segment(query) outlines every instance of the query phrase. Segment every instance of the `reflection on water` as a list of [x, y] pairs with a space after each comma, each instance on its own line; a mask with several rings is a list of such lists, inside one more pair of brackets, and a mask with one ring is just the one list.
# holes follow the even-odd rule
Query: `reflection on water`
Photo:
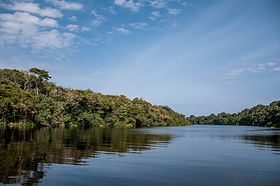
[[280, 135], [245, 135], [241, 137], [242, 139], [254, 144], [261, 148], [270, 148], [274, 151], [280, 151]]
[[67, 129], [59, 128], [55, 129], [47, 128], [43, 128], [39, 130], [21, 129], [22, 130], [6, 128], [4, 129], [0, 129], [0, 183], [8, 184], [9, 183], [20, 183], [25, 185], [29, 185], [33, 183], [37, 183], [44, 175], [44, 165], [51, 163], [66, 163], [83, 165], [87, 162], [82, 161], [82, 159], [90, 157], [95, 157], [100, 153], [126, 153], [124, 152], [138, 153], [144, 150], [148, 150], [157, 145], [162, 145], [169, 142], [172, 137], [171, 135], [163, 134], [140, 133], [134, 130], [116, 129], [106, 129], [96, 128], [85, 130], [76, 128], [74, 129]]
[[0, 182], [5, 184], [14, 183], [25, 185], [31, 185], [38, 183], [44, 185], [65, 185], [69, 186], [84, 185], [169, 185], [216, 185], [220, 186], [227, 185], [280, 185], [280, 130], [275, 130], [262, 127], [230, 126], [214, 126], [201, 125], [197, 126], [175, 127], [146, 128], [142, 129], [106, 129], [98, 128], [86, 129], [57, 129], [43, 128], [39, 130], [18, 129], [0, 129]]
[[[223, 129], [221, 133], [214, 132], [216, 133], [210, 132], [211, 138], [220, 138], [224, 140], [228, 140], [229, 139], [233, 140], [233, 141], [237, 139], [241, 140], [242, 143], [245, 143], [252, 144], [258, 147], [265, 150], [270, 149], [273, 151], [280, 151], [280, 129], [274, 129], [262, 127], [256, 127], [238, 126], [219, 126]], [[224, 129], [225, 127], [228, 128], [232, 128], [232, 130], [226, 131]]]

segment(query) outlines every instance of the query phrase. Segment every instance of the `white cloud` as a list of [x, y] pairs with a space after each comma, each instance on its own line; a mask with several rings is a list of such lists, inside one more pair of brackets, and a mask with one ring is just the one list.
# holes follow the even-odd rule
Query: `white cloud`
[[70, 24], [65, 27], [71, 32], [77, 32], [79, 30], [79, 26], [74, 24]]
[[14, 4], [10, 5], [3, 6], [6, 8], [10, 10], [18, 11], [29, 12], [27, 13], [37, 14], [41, 16], [48, 17], [54, 17], [52, 18], [62, 17], [63, 15], [59, 10], [47, 7], [48, 8], [40, 8], [40, 7], [37, 3], [27, 2], [15, 2]]
[[152, 13], [151, 11], [150, 18], [150, 19], [154, 21], [159, 18], [161, 17], [161, 13], [158, 11], [153, 11]]
[[49, 18], [47, 18], [41, 19], [35, 16], [25, 12], [16, 12], [13, 14], [0, 14], [0, 16], [1, 24], [10, 23], [21, 26], [28, 25], [33, 25], [47, 27], [57, 27], [58, 25], [56, 20]]
[[226, 77], [231, 78], [239, 77], [239, 76], [247, 74], [259, 74], [271, 72], [280, 72], [280, 63], [276, 61], [271, 62], [262, 63], [254, 64], [248, 64], [243, 66], [243, 67], [230, 70], [226, 75]]
[[112, 15], [116, 15], [117, 14], [116, 11], [115, 11], [113, 6], [109, 6], [106, 10], [112, 14]]
[[125, 7], [123, 8], [127, 8], [134, 12], [138, 12], [139, 10], [143, 5], [141, 2], [135, 2], [132, 0], [114, 0], [114, 4], [118, 6]]
[[73, 2], [62, 0], [47, 0], [47, 2], [50, 2], [62, 9], [71, 10], [79, 10], [83, 9], [83, 5], [80, 3]]
[[93, 26], [97, 27], [98, 26], [102, 24], [106, 19], [105, 17], [99, 14], [95, 11], [94, 10], [91, 12], [94, 18], [93, 18], [92, 22]]
[[130, 26], [136, 29], [142, 29], [148, 25], [146, 22], [134, 22], [136, 23], [131, 23]]
[[110, 31], [109, 32], [108, 30], [107, 35], [114, 35], [114, 32]]
[[61, 12], [56, 9], [50, 8], [44, 8], [46, 9], [41, 9], [39, 13], [38, 14], [42, 16], [55, 17], [61, 17], [63, 16]]
[[61, 33], [54, 29], [54, 30], [42, 32], [38, 33], [33, 39], [34, 39], [33, 47], [36, 49], [49, 48], [63, 48], [69, 46], [72, 41], [75, 37], [75, 35], [71, 33], [65, 32], [67, 33]]
[[231, 71], [227, 73], [226, 76], [229, 77], [235, 77], [239, 76], [245, 72], [245, 70], [243, 69], [231, 69], [233, 70], [229, 70]]
[[129, 30], [123, 27], [120, 27], [116, 28], [116, 31], [123, 34], [128, 34], [131, 32]]
[[60, 32], [54, 27], [58, 27], [56, 20], [50, 18], [46, 18], [42, 19], [31, 14], [26, 12], [16, 12], [12, 14], [5, 13], [7, 14], [0, 14], [0, 40], [1, 44], [15, 44], [19, 46], [28, 48], [29, 47], [36, 50], [46, 48], [59, 48], [68, 47], [76, 36], [74, 34], [66, 32]]
[[67, 18], [69, 19], [69, 20], [74, 22], [77, 21], [77, 17], [75, 16], [71, 16]]
[[182, 11], [180, 9], [170, 8], [168, 10], [168, 14], [173, 15], [177, 15]]
[[161, 8], [165, 8], [167, 4], [167, 0], [152, 0], [148, 2], [151, 4], [150, 5], [155, 8], [159, 8], [157, 9]]
[[84, 32], [90, 31], [90, 28], [88, 27], [83, 26], [82, 28], [81, 26], [81, 31]]
[[45, 18], [41, 20], [39, 25], [41, 26], [50, 27], [58, 27], [57, 21], [53, 19], [47, 18]]

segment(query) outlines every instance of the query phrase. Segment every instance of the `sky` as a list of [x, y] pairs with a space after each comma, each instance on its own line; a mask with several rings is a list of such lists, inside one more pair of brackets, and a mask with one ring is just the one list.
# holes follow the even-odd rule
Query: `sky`
[[35, 67], [47, 70], [52, 77], [51, 81], [65, 87], [77, 89], [88, 89], [105, 94], [124, 95], [130, 98], [138, 97], [157, 105], [167, 105], [176, 111], [186, 115], [204, 115], [221, 112], [237, 112], [258, 104], [267, 104], [280, 98], [280, 0], [274, 0], [203, 0], [75, 0], [0, 0], [0, 67], [24, 70]]

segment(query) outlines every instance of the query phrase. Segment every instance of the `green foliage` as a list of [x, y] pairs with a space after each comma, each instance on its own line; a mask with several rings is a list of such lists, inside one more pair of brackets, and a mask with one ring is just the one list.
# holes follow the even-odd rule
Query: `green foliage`
[[175, 112], [167, 106], [156, 106], [138, 98], [131, 100], [124, 96], [103, 95], [99, 93], [95, 93], [90, 90], [80, 90], [66, 89], [47, 81], [51, 78], [47, 71], [35, 68], [31, 68], [28, 72], [15, 70], [4, 69], [0, 70], [0, 123], [6, 125], [11, 124], [15, 126], [24, 124], [30, 126], [50, 126], [55, 127], [59, 126], [74, 127], [78, 126], [89, 127], [115, 127], [119, 128], [130, 127], [145, 127], [160, 126], [183, 125], [189, 125], [190, 123], [184, 116]]
[[225, 125], [248, 125], [257, 126], [280, 127], [280, 101], [275, 101], [273, 102], [268, 106], [262, 105], [258, 105], [250, 109], [246, 109], [238, 113], [228, 114], [230, 113], [220, 113], [216, 115], [212, 114], [208, 116], [197, 116], [199, 117], [193, 116], [193, 115], [188, 118], [193, 124], [204, 124]]
[[40, 79], [48, 80], [52, 78], [49, 76], [49, 72], [47, 71], [36, 68], [32, 68], [28, 71], [38, 76], [39, 80]]

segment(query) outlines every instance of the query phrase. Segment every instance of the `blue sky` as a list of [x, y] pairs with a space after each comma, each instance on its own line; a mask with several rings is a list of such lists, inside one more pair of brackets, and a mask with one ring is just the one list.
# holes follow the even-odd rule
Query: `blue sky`
[[78, 1], [54, 0], [28, 0], [14, 1], [5, 0], [0, 2], [0, 62], [1, 68], [15, 68], [24, 70], [34, 66], [48, 70], [53, 78], [53, 82], [66, 87], [88, 89], [106, 94], [125, 95], [130, 98], [140, 97], [155, 104], [168, 105], [176, 111], [188, 115], [193, 114], [198, 115], [222, 112], [235, 112], [259, 104], [267, 104], [274, 100], [280, 99], [280, 1], [276, 0], [217, 1], [213, 0], [201, 1], [177, 0], [94, 0], [90, 1], [82, 0]]

